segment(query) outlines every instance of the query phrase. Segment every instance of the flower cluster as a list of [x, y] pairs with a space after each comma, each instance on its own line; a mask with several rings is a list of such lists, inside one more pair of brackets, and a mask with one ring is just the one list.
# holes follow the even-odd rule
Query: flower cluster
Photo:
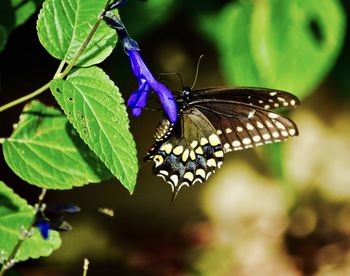
[[[168, 117], [171, 122], [175, 123], [178, 115], [176, 102], [172, 93], [165, 85], [155, 79], [143, 60], [140, 54], [140, 50], [136, 41], [131, 38], [121, 20], [114, 14], [108, 11], [104, 14], [104, 21], [112, 28], [116, 30], [117, 34], [123, 45], [124, 49], [130, 60], [132, 70], [138, 81], [139, 86], [138, 90], [131, 94], [128, 101], [128, 105], [132, 110], [132, 114], [135, 116], [139, 116], [146, 105], [147, 101], [147, 97], [151, 89], [157, 94]], [[110, 9], [114, 9], [124, 1], [117, 1], [110, 5]]]

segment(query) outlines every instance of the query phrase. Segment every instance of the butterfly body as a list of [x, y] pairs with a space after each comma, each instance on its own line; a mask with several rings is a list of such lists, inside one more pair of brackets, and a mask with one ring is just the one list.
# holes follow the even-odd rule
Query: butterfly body
[[245, 87], [215, 87], [191, 91], [188, 87], [181, 92], [174, 93], [179, 112], [179, 119], [175, 124], [171, 124], [167, 117], [162, 118], [155, 132], [156, 143], [151, 147], [144, 160], [153, 160], [155, 164], [153, 170], [154, 174], [161, 177], [171, 186], [175, 197], [182, 186], [190, 186], [197, 182], [203, 183], [222, 165], [224, 156], [227, 152], [241, 150], [284, 140], [291, 136], [296, 136], [298, 132], [296, 125], [291, 119], [270, 110], [278, 108], [290, 108], [298, 105], [299, 101], [295, 96], [287, 92], [269, 89]]

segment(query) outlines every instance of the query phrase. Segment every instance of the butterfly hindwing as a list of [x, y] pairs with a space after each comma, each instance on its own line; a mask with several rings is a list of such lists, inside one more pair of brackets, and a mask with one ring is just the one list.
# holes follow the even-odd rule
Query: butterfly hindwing
[[[222, 166], [224, 152], [223, 151], [221, 142], [216, 132], [216, 130], [207, 119], [204, 114], [194, 107], [189, 107], [182, 111], [181, 119], [173, 126], [173, 133], [169, 138], [162, 141], [158, 141], [149, 151], [145, 159], [154, 161], [155, 165], [153, 169], [154, 174], [161, 177], [170, 184], [175, 195], [179, 191], [182, 186], [190, 186], [197, 182], [201, 183], [208, 179], [211, 174], [215, 172], [216, 168]], [[164, 121], [159, 124], [164, 126]]]

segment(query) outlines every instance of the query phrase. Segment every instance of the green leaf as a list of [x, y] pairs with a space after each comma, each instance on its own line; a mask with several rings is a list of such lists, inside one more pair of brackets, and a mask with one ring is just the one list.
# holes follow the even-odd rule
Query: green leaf
[[96, 67], [90, 67], [76, 70], [68, 76], [67, 80], [55, 80], [51, 82], [50, 89], [70, 121], [83, 139], [127, 189], [132, 193], [136, 183], [136, 178], [138, 166], [135, 143], [129, 129], [129, 121], [124, 102], [118, 89], [114, 84], [102, 70]]
[[301, 97], [305, 96], [314, 89], [331, 69], [339, 53], [344, 40], [345, 30], [345, 16], [341, 6], [338, 0], [310, 1], [298, 0], [290, 1], [268, 0], [265, 0], [254, 3], [254, 10], [252, 15], [251, 38], [251, 44], [253, 56], [261, 76], [269, 86], [273, 86], [289, 91], [294, 91], [295, 94]]
[[[143, 35], [148, 31], [156, 27], [166, 23], [166, 21], [169, 21], [174, 13], [180, 1], [172, 0], [149, 0], [147, 1], [129, 1], [126, 5], [122, 7], [121, 12], [123, 21], [129, 32], [132, 37], [139, 37]], [[140, 19], [143, 22], [140, 25]]]
[[264, 86], [261, 80], [254, 61], [252, 57], [252, 53], [249, 44], [249, 35], [250, 16], [253, 8], [249, 1], [244, 1], [240, 3], [233, 3], [226, 5], [218, 17], [213, 15], [211, 16], [204, 16], [199, 18], [200, 25], [199, 26], [216, 45], [218, 49], [220, 57], [220, 62], [227, 80], [235, 85], [258, 86]]
[[0, 12], [1, 10], [0, 25], [4, 26], [8, 33], [12, 31], [16, 27], [24, 23], [36, 10], [36, 5], [35, 1], [31, 0], [26, 1], [20, 0], [2, 0], [0, 3]]
[[15, 9], [15, 26], [18, 26], [22, 24], [29, 19], [30, 16], [35, 13], [36, 9], [36, 6], [35, 1], [11, 0], [12, 4], [12, 5]]
[[[37, 29], [40, 42], [51, 55], [58, 59], [63, 60], [69, 63], [76, 54], [86, 38], [92, 27], [98, 19], [98, 15], [103, 9], [107, 1], [85, 0], [46, 0], [37, 20]], [[102, 22], [81, 56], [75, 65], [84, 66], [88, 66], [102, 62], [112, 51], [115, 46], [117, 39], [116, 32]]]
[[294, 1], [262, 0], [260, 1], [242, 1], [225, 6], [219, 16], [204, 17], [199, 20], [201, 28], [214, 42], [218, 46], [222, 66], [226, 77], [228, 81], [237, 85], [259, 86], [270, 87], [290, 91], [302, 98], [308, 94], [314, 89], [330, 70], [338, 55], [344, 39], [345, 25], [345, 17], [342, 8], [337, 0], [313, 1], [298, 0]]
[[[25, 200], [21, 198], [2, 182], [0, 180], [0, 247], [3, 255], [6, 259], [10, 255], [20, 237], [22, 231], [27, 228], [32, 224], [35, 214], [34, 208], [28, 204]], [[61, 244], [61, 240], [58, 232], [51, 230], [50, 229], [48, 241], [43, 239], [38, 229], [34, 228], [34, 233], [31, 237], [26, 239], [23, 243], [15, 257], [15, 261], [23, 261], [29, 258], [37, 258], [50, 255], [53, 251], [59, 248]]]
[[73, 187], [81, 186], [90, 182], [96, 183], [106, 179], [110, 179], [113, 176], [99, 159], [86, 145], [80, 138], [65, 116], [58, 110], [53, 108], [49, 108], [37, 101], [33, 101], [24, 107], [24, 109], [19, 121], [10, 137], [3, 142], [3, 151], [6, 162], [17, 175], [29, 183], [43, 188], [52, 189], [69, 189]]
[[35, 1], [27, 0], [29, 1], [17, 0], [2, 0], [0, 3], [0, 9], [1, 13], [0, 20], [0, 53], [5, 46], [8, 36], [14, 28], [26, 22], [29, 17], [36, 11], [36, 5]]

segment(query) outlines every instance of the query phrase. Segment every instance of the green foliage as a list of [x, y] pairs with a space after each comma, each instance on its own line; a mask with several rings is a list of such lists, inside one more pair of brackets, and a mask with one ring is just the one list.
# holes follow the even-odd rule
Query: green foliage
[[104, 165], [99, 159], [86, 145], [80, 138], [67, 119], [60, 111], [54, 108], [49, 108], [37, 101], [34, 101], [26, 105], [14, 130], [11, 136], [4, 141], [3, 146], [3, 151], [6, 162], [16, 174], [29, 183], [43, 188], [52, 189], [69, 189], [73, 187], [81, 186], [90, 182], [95, 183], [113, 177]]
[[25, 22], [36, 10], [36, 1], [32, 0], [27, 1], [19, 0], [1, 0], [0, 3], [0, 44], [0, 51], [2, 51], [6, 43], [7, 38], [12, 30]]
[[118, 89], [114, 84], [102, 70], [96, 67], [79, 69], [70, 74], [67, 80], [54, 80], [51, 84], [51, 91], [62, 108], [70, 121], [77, 130], [81, 137], [122, 183], [132, 194], [136, 183], [136, 175], [138, 170], [136, 152], [136, 147], [131, 134], [128, 128], [129, 122], [124, 102]]
[[[106, 1], [84, 0], [46, 0], [40, 12], [37, 23], [37, 29], [40, 42], [51, 55], [55, 58], [66, 61], [68, 64], [77, 53], [97, 19], [99, 14], [104, 7]], [[88, 66], [102, 62], [105, 58], [109, 56], [115, 46], [117, 39], [115, 32], [105, 24], [101, 24], [81, 56], [75, 64], [79, 66]]]
[[[241, 85], [267, 87], [289, 91], [301, 98], [307, 97], [323, 79], [333, 66], [343, 44], [345, 32], [345, 17], [344, 12], [338, 0], [310, 1], [297, 0], [293, 1], [265, 0], [257, 1], [240, 1], [226, 5], [218, 16], [212, 15], [199, 18], [200, 27], [215, 44], [218, 48], [224, 75], [228, 81], [236, 85]], [[291, 207], [295, 199], [294, 189], [285, 177], [284, 172], [284, 162], [282, 145], [276, 144], [263, 149], [266, 162], [276, 177], [283, 179], [284, 189], [286, 193], [286, 199]]]
[[[123, 21], [127, 27], [132, 37], [139, 37], [145, 35], [146, 32], [153, 28], [163, 24], [171, 18], [175, 10], [178, 5], [179, 1], [173, 0], [148, 0], [146, 1], [128, 1], [126, 5], [121, 8], [121, 14]], [[141, 20], [142, 24], [139, 24]]]
[[329, 71], [339, 53], [344, 39], [345, 23], [345, 18], [342, 8], [337, 0], [314, 1], [305, 1], [301, 0], [293, 1], [264, 0], [262, 1], [242, 1], [227, 5], [222, 11], [218, 17], [203, 18], [199, 20], [204, 24], [202, 28], [218, 46], [225, 75], [229, 81], [239, 85], [249, 85], [278, 88], [284, 90], [289, 91], [302, 98], [309, 94], [319, 83]]
[[[16, 194], [2, 182], [0, 180], [0, 238], [0, 247], [4, 257], [6, 258], [10, 255], [21, 235], [22, 231], [30, 226], [33, 221], [35, 214], [34, 208]], [[43, 239], [38, 229], [35, 229], [33, 235], [29, 238], [25, 239], [15, 258], [16, 261], [22, 261], [31, 258], [38, 258], [42, 256], [48, 256], [61, 245], [61, 241], [58, 232], [51, 230], [50, 229], [48, 241]]]

